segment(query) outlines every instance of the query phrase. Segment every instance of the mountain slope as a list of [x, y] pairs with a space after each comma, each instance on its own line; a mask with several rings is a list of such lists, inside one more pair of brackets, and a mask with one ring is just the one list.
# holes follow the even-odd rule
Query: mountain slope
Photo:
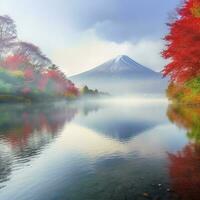
[[123, 55], [111, 60], [110, 60], [99, 66], [93, 69], [71, 77], [70, 78], [73, 82], [79, 86], [87, 85], [94, 90], [96, 88], [102, 91], [108, 92], [112, 94], [118, 94], [131, 93], [129, 94], [138, 93], [159, 93], [165, 90], [166, 85], [166, 81], [163, 80], [161, 74], [139, 64], [127, 56]]

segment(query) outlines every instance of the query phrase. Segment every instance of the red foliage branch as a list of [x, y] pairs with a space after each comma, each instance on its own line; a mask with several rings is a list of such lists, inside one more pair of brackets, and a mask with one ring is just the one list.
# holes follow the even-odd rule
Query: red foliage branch
[[170, 76], [171, 80], [177, 82], [184, 82], [196, 76], [200, 75], [200, 0], [187, 0], [179, 10], [178, 8], [178, 15], [177, 19], [168, 25], [170, 28], [170, 33], [164, 38], [167, 42], [167, 48], [161, 53], [165, 59], [170, 59], [171, 61], [165, 68], [163, 71], [163, 76]]

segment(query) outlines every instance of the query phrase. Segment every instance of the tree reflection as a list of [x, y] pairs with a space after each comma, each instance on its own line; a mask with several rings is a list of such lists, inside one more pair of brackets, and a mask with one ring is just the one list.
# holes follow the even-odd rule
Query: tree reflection
[[0, 120], [0, 189], [3, 185], [1, 183], [5, 182], [8, 179], [14, 165], [21, 162], [26, 163], [30, 161], [35, 155], [39, 154], [44, 147], [52, 141], [57, 136], [64, 126], [65, 124], [70, 122], [73, 118], [77, 112], [76, 108], [48, 104], [46, 105], [35, 105], [25, 107], [20, 105], [16, 106], [12, 106], [6, 107], [5, 105], [0, 107], [0, 113], [1, 111]]
[[171, 105], [168, 110], [168, 115], [169, 119], [179, 127], [183, 128], [187, 130], [187, 135], [191, 142], [187, 145], [180, 151], [174, 154], [169, 154], [169, 161], [170, 159], [169, 167], [170, 175], [172, 183], [172, 186], [175, 192], [184, 200], [199, 200], [200, 176], [200, 108], [194, 108], [175, 105]]
[[200, 142], [200, 108], [198, 107], [192, 107], [176, 105], [172, 105], [170, 106], [169, 106], [167, 114], [171, 122], [176, 124], [179, 127], [183, 128], [187, 130], [187, 136], [195, 142]]
[[40, 139], [44, 137], [48, 138], [52, 138], [59, 133], [59, 130], [63, 127], [66, 122], [70, 122], [73, 118], [77, 111], [75, 108], [57, 107], [53, 105], [47, 106], [39, 106], [21, 107], [17, 107], [8, 109], [0, 108], [1, 112], [0, 121], [0, 131], [1, 137], [5, 140], [14, 148], [23, 148], [24, 146], [31, 145], [30, 140], [33, 140], [38, 143]]

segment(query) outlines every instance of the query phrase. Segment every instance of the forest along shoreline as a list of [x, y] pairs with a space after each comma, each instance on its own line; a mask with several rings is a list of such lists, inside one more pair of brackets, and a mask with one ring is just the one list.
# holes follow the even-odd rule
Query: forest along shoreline
[[83, 96], [96, 96], [107, 95], [107, 94], [100, 92], [96, 89], [97, 90], [92, 90], [85, 86], [81, 89], [75, 86], [75, 84], [70, 80], [65, 75], [56, 64], [52, 63], [52, 61], [34, 44], [22, 41], [18, 38], [16, 26], [14, 20], [8, 16], [0, 16], [0, 32], [2, 33], [0, 36], [0, 103], [7, 103], [26, 102], [24, 103], [47, 101], [68, 100], [73, 100], [79, 98]]

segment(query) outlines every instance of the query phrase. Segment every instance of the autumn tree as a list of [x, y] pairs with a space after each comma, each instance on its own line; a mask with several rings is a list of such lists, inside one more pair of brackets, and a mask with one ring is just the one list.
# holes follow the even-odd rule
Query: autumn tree
[[177, 15], [175, 19], [170, 23], [168, 25], [170, 29], [169, 34], [164, 38], [167, 42], [167, 47], [162, 53], [163, 57], [170, 60], [170, 63], [164, 68], [163, 73], [164, 76], [169, 76], [173, 82], [177, 82], [182, 83], [195, 77], [200, 75], [200, 0], [185, 0], [181, 8], [177, 9]]
[[37, 70], [40, 70], [46, 67], [46, 68], [51, 65], [51, 61], [47, 56], [43, 54], [39, 47], [31, 43], [23, 42], [17, 42], [14, 49], [13, 48], [13, 53], [16, 55], [25, 57], [28, 60], [30, 65], [35, 66], [33, 67]]
[[0, 16], [0, 59], [2, 56], [2, 54], [6, 52], [12, 46], [15, 41], [17, 37], [17, 33], [15, 24], [13, 20], [8, 16]]
[[53, 64], [49, 58], [43, 53], [39, 47], [31, 43], [21, 41], [17, 38], [17, 34], [16, 27], [14, 21], [10, 17], [6, 16], [0, 16], [0, 72], [0, 76], [2, 80], [0, 82], [0, 91], [12, 91], [21, 93], [26, 96], [39, 93], [51, 96], [74, 97], [79, 96], [79, 91], [71, 81], [67, 79], [67, 78], [57, 65]]

